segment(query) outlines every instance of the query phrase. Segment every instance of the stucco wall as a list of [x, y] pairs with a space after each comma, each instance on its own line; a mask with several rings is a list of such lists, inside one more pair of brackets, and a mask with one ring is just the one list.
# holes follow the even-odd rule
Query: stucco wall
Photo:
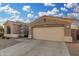
[[4, 24], [4, 34], [7, 34], [7, 27], [10, 27], [11, 31], [11, 35], [13, 32], [13, 24], [11, 22], [7, 22], [9, 23]]
[[4, 34], [5, 37], [9, 37], [18, 38], [19, 36], [19, 34]]
[[[24, 36], [24, 34], [27, 34], [28, 28], [27, 30], [27, 25], [25, 23], [21, 23], [17, 22], [19, 23], [9, 21], [5, 23], [4, 26], [4, 36], [13, 37], [17, 37], [19, 35], [20, 36]], [[11, 31], [11, 34], [7, 34], [7, 26], [10, 27]], [[22, 33], [22, 31], [23, 31], [23, 32]]]

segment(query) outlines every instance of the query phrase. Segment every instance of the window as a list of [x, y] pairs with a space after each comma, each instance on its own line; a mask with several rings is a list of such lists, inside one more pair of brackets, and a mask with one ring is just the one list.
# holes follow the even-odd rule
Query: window
[[44, 17], [44, 22], [46, 22], [46, 19]]
[[7, 27], [7, 34], [10, 34], [11, 32], [11, 31], [10, 27]]

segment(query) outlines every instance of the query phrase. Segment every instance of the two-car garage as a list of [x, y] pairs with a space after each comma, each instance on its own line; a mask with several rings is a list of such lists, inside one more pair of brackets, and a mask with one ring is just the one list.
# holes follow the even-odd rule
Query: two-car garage
[[58, 41], [63, 41], [72, 42], [71, 32], [70, 25], [72, 21], [71, 19], [58, 18], [54, 17], [46, 16], [42, 16], [44, 17], [41, 17], [37, 20], [31, 23], [30, 22], [29, 29], [29, 38], [34, 39], [41, 40], [45, 40]]
[[48, 40], [59, 41], [63, 41], [64, 37], [64, 27], [41, 27], [37, 28], [33, 28], [33, 38], [35, 39], [44, 40]]

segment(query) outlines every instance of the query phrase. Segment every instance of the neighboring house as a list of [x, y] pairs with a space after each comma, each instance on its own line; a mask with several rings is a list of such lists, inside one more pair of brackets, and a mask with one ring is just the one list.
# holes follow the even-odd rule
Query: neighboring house
[[71, 25], [72, 33], [73, 41], [79, 40], [79, 19], [78, 21], [74, 21]]
[[74, 20], [75, 19], [64, 18], [56, 17], [48, 16], [44, 16], [42, 17], [41, 17], [34, 21], [29, 24], [29, 34], [28, 38], [31, 38], [39, 40], [47, 40], [58, 41], [71, 42], [72, 42], [71, 29], [71, 24]]
[[22, 22], [16, 21], [17, 22], [12, 21], [8, 21], [4, 23], [4, 36], [7, 37], [14, 37], [15, 38], [20, 37], [24, 37], [22, 36], [27, 35], [27, 30], [28, 32], [27, 28], [28, 30], [27, 25], [27, 24]]
[[73, 21], [73, 23], [71, 25], [71, 29], [79, 29], [79, 20], [77, 21]]

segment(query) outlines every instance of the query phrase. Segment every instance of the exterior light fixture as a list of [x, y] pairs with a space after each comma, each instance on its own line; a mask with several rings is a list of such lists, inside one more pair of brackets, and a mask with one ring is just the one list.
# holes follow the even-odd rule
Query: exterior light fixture
[[66, 28], [69, 28], [69, 25], [67, 25]]

